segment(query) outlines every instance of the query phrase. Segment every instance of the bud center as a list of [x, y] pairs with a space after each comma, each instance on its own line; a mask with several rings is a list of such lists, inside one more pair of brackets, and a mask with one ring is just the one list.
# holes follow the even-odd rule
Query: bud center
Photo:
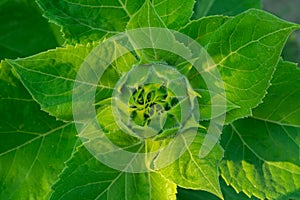
[[131, 119], [139, 126], [148, 126], [153, 119], [159, 117], [178, 103], [178, 101], [174, 94], [163, 85], [159, 84], [151, 83], [153, 84], [148, 84], [138, 87], [133, 93], [129, 100], [130, 114]]

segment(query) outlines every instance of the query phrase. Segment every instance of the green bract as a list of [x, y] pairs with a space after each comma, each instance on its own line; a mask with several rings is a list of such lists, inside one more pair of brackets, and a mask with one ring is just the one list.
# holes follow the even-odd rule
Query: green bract
[[[257, 0], [231, 1], [211, 0], [184, 1], [172, 0], [159, 1], [121, 0], [117, 1], [75, 0], [36, 0], [49, 23], [43, 19], [37, 6], [24, 0], [18, 1], [6, 1], [0, 2], [2, 28], [0, 40], [1, 59], [0, 74], [0, 199], [81, 199], [130, 200], [209, 199], [300, 199], [300, 71], [295, 64], [282, 60], [281, 52], [290, 33], [300, 28], [297, 24], [286, 22], [260, 9], [261, 2]], [[57, 25], [61, 28], [62, 38], [57, 30]]]

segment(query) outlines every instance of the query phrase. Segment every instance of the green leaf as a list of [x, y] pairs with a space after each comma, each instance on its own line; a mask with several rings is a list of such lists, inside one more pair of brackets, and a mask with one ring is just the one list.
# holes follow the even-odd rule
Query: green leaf
[[0, 199], [46, 199], [51, 191], [51, 186], [56, 180], [59, 173], [64, 167], [64, 163], [70, 156], [76, 142], [75, 129], [71, 123], [65, 124], [57, 121], [46, 113], [40, 111], [40, 107], [31, 97], [19, 81], [11, 72], [11, 68], [3, 63], [0, 66], [0, 86], [1, 90], [0, 95], [0, 165]]
[[78, 70], [85, 57], [86, 57], [93, 47], [90, 45], [85, 46], [77, 45], [76, 47], [68, 46], [65, 48], [59, 48], [35, 55], [24, 59], [10, 60], [5, 60], [15, 71], [23, 84], [35, 100], [41, 104], [41, 108], [57, 118], [66, 121], [73, 121], [72, 106], [72, 91], [75, 78]]
[[152, 1], [152, 3], [156, 12], [168, 28], [172, 29], [177, 30], [184, 25], [189, 22], [190, 18], [192, 15], [195, 2], [194, 0], [185, 0], [184, 2], [184, 6], [183, 6], [181, 1], [175, 0], [167, 0], [165, 1]]
[[[225, 86], [227, 106], [226, 123], [229, 123], [237, 119], [252, 115], [250, 110], [262, 102], [262, 98], [264, 97], [282, 49], [289, 34], [294, 30], [299, 28], [299, 26], [281, 20], [263, 11], [252, 9], [232, 18], [217, 16], [206, 17], [201, 19], [192, 21], [179, 31], [186, 34], [193, 38], [206, 48], [209, 54], [215, 62], [215, 66], [211, 66], [212, 68], [217, 66], [221, 74]], [[190, 70], [187, 75], [192, 82], [192, 86], [198, 88], [200, 84], [201, 89], [206, 87], [200, 76], [194, 76], [195, 72]], [[209, 111], [202, 109], [204, 116], [209, 116]], [[192, 76], [196, 80], [191, 80]], [[203, 98], [204, 101], [208, 98]]]
[[[169, 41], [168, 42], [173, 45], [172, 49], [185, 48], [182, 44], [175, 40], [174, 35], [170, 33], [166, 35], [167, 28], [177, 30], [186, 24], [189, 20], [192, 13], [192, 9], [194, 4], [194, 0], [188, 0], [183, 8], [181, 2], [175, 0], [157, 1], [153, 1], [147, 0], [138, 12], [134, 14], [128, 23], [126, 30], [135, 29], [150, 27], [155, 27], [166, 28], [164, 34], [158, 31], [154, 31], [153, 36], [150, 28], [149, 34], [146, 30], [145, 33], [140, 32], [137, 34], [132, 35], [138, 45], [143, 44], [147, 44], [150, 40], [153, 44], [157, 44], [158, 39], [163, 42]], [[162, 62], [167, 63], [171, 66], [174, 66], [175, 62], [179, 59], [177, 55], [169, 51], [165, 51], [158, 48], [151, 49], [144, 49], [136, 50], [136, 53], [141, 61], [141, 63]], [[144, 38], [148, 38], [151, 37], [147, 42]]]
[[188, 22], [192, 14], [192, 10], [194, 5], [194, 0], [189, 0], [185, 1], [185, 5], [186, 6], [182, 7], [182, 2], [174, 0], [154, 1], [146, 0], [144, 4], [139, 11], [134, 14], [130, 20], [127, 26], [128, 29], [147, 27], [163, 27], [172, 29], [177, 30]]
[[[218, 165], [223, 155], [222, 148], [217, 144], [213, 149], [207, 156], [203, 158], [199, 158], [199, 152], [204, 139], [203, 135], [199, 133], [196, 136], [193, 142], [190, 146], [186, 146], [186, 150], [178, 160], [166, 167], [159, 170], [161, 174], [181, 187], [191, 189], [200, 190], [204, 190], [212, 193], [221, 198], [222, 198], [222, 195], [219, 184], [219, 178]], [[153, 165], [161, 160], [169, 159], [161, 156], [158, 156], [155, 161]]]
[[[67, 46], [64, 48], [59, 48], [38, 54], [24, 59], [6, 60], [5, 62], [11, 66], [19, 77], [21, 81], [36, 101], [40, 104], [42, 109], [58, 119], [65, 121], [73, 121], [72, 104], [72, 98], [74, 82], [78, 71], [87, 56], [93, 48], [97, 46], [97, 42], [92, 44], [71, 46]], [[137, 62], [135, 57], [131, 54], [127, 54], [116, 60], [104, 73], [99, 82], [96, 94], [96, 102], [103, 100], [110, 97], [114, 86], [123, 73], [129, 68], [131, 68], [133, 63]], [[114, 56], [115, 49], [109, 49], [107, 52], [107, 56]], [[96, 61], [97, 57], [94, 58]]]
[[244, 1], [236, 0], [227, 0], [226, 3], [222, 0], [197, 0], [195, 6], [194, 10], [193, 19], [198, 19], [205, 16], [212, 15], [222, 15], [233, 16], [241, 13], [251, 8], [255, 8], [259, 9], [262, 7], [261, 2], [261, 0], [242, 0]]
[[1, 12], [0, 21], [1, 26], [0, 33], [0, 53], [1, 51], [0, 59], [9, 58], [25, 57], [45, 50], [47, 49], [54, 48], [59, 45], [52, 28], [50, 26], [45, 19], [41, 16], [40, 11], [34, 1], [26, 1], [24, 0], [20, 1], [14, 0], [9, 1], [5, 1], [0, 4], [0, 14]]
[[215, 62], [215, 66], [211, 67], [218, 67], [220, 73], [225, 86], [226, 96], [227, 100], [239, 106], [240, 108], [229, 111], [226, 116], [226, 122], [229, 123], [237, 119], [251, 115], [251, 109], [261, 103], [263, 98], [270, 83], [269, 83], [278, 61], [283, 47], [289, 34], [300, 27], [294, 24], [283, 21], [272, 15], [260, 10], [251, 9], [233, 18], [228, 20], [218, 29], [212, 34], [211, 39], [208, 43], [202, 45], [207, 46], [207, 50], [209, 54]]
[[54, 185], [54, 191], [50, 199], [98, 199], [113, 200], [117, 199], [120, 200], [124, 199], [151, 200], [169, 200], [176, 199], [176, 185], [162, 177], [160, 174], [154, 172], [142, 173], [127, 173], [115, 170], [108, 167], [101, 163], [95, 158], [83, 147], [79, 147], [67, 164], [67, 166], [60, 176], [60, 180]]
[[[299, 128], [283, 127], [267, 123], [268, 122], [252, 119], [246, 119], [235, 122], [232, 126], [226, 128], [222, 136], [223, 144], [226, 148], [225, 159], [222, 163], [221, 168], [222, 175], [227, 182], [238, 191], [242, 191], [249, 196], [253, 195], [259, 198], [276, 199], [280, 198], [285, 199], [291, 198], [294, 194], [299, 198], [300, 181], [299, 152], [299, 141], [296, 140], [300, 133]], [[255, 129], [250, 128], [255, 127]]]
[[[178, 191], [177, 198], [179, 200], [219, 200], [219, 198], [212, 194], [205, 191], [199, 190], [189, 190], [178, 187], [177, 190]], [[222, 192], [225, 200], [255, 200], [258, 198], [252, 197], [253, 198], [248, 198], [246, 195], [241, 192], [242, 193], [236, 193], [234, 189], [231, 187], [227, 185], [223, 179], [220, 179], [220, 183]]]
[[86, 43], [99, 40], [104, 37], [124, 31], [127, 23], [134, 13], [136, 13], [143, 4], [143, 0], [123, 0], [115, 1], [105, 0], [100, 3], [96, 0], [88, 1], [66, 1], [60, 0], [56, 1], [40, 0], [36, 0], [44, 12], [44, 15], [52, 22], [61, 26], [65, 37], [68, 43]]
[[222, 175], [227, 182], [238, 191], [243, 191], [249, 196], [253, 195], [259, 198], [266, 199], [287, 199], [291, 198], [300, 199], [300, 150], [300, 123], [299, 119], [300, 113], [300, 106], [298, 101], [300, 94], [300, 71], [294, 64], [280, 61], [272, 81], [272, 85], [269, 89], [263, 104], [254, 110], [253, 117], [235, 122], [229, 126], [225, 128], [222, 138], [222, 146], [226, 148], [224, 161], [222, 161], [221, 169]]
[[129, 21], [127, 25], [127, 29], [133, 29], [145, 27], [161, 27], [166, 28], [167, 26], [164, 22], [160, 16], [157, 12], [155, 8], [155, 6], [152, 1], [146, 0], [145, 2], [139, 11], [135, 13], [131, 19]]

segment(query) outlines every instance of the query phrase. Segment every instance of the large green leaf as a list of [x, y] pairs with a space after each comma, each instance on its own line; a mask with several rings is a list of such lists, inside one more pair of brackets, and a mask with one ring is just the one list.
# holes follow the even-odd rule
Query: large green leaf
[[229, 101], [240, 107], [240, 108], [229, 111], [226, 116], [226, 122], [229, 123], [237, 119], [251, 115], [251, 109], [255, 107], [262, 102], [262, 98], [266, 95], [266, 91], [270, 84], [270, 80], [277, 64], [280, 55], [287, 38], [291, 32], [299, 28], [299, 26], [294, 24], [283, 21], [278, 18], [260, 10], [252, 9], [226, 21], [212, 36], [208, 43], [202, 45], [207, 46], [207, 51], [213, 59], [215, 63], [214, 67], [218, 67], [225, 85], [226, 97]]
[[263, 199], [300, 199], [300, 161], [299, 157], [300, 139], [300, 104], [299, 100], [300, 92], [300, 70], [293, 64], [280, 61], [272, 81], [272, 85], [269, 89], [263, 104], [254, 110], [253, 117], [237, 121], [225, 128], [222, 138], [222, 146], [226, 149], [225, 154], [225, 158], [221, 166], [222, 175], [226, 181], [238, 191], [243, 191], [249, 196], [253, 195]]
[[261, 0], [242, 0], [244, 1], [236, 0], [226, 0], [226, 4], [223, 0], [197, 0], [195, 6], [194, 10], [193, 19], [198, 19], [205, 16], [212, 15], [224, 15], [231, 16], [239, 14], [251, 8], [261, 8]]
[[[179, 186], [184, 188], [209, 191], [222, 199], [222, 194], [220, 189], [218, 175], [219, 177], [218, 166], [220, 161], [223, 156], [222, 148], [217, 144], [212, 151], [204, 158], [199, 158], [199, 152], [204, 139], [203, 135], [199, 133], [195, 137], [193, 142], [190, 146], [186, 146], [186, 150], [180, 158], [179, 158], [173, 163], [166, 167], [159, 170], [162, 175], [171, 180]], [[163, 160], [167, 160], [168, 158], [159, 156], [154, 163], [155, 164], [159, 159]]]
[[[65, 121], [73, 121], [72, 104], [72, 98], [74, 82], [78, 71], [87, 56], [97, 44], [93, 42], [93, 45], [89, 44], [85, 45], [67, 46], [64, 48], [59, 48], [38, 54], [34, 56], [23, 59], [7, 60], [5, 62], [12, 66], [15, 71], [26, 88], [37, 102], [41, 104], [42, 110], [47, 111], [50, 115], [54, 116], [58, 119]], [[114, 86], [124, 71], [132, 67], [132, 64], [137, 62], [135, 56], [128, 54], [116, 60], [109, 69], [104, 72], [103, 78], [99, 80], [98, 89], [96, 95], [96, 102], [110, 97]], [[106, 56], [114, 56], [115, 49], [109, 49]], [[92, 59], [96, 60], [99, 58], [95, 57]]]
[[90, 199], [121, 200], [126, 199], [149, 200], [176, 200], [176, 185], [162, 177], [160, 174], [154, 172], [142, 173], [127, 173], [109, 168], [100, 162], [87, 151], [84, 147], [80, 147], [73, 155], [71, 159], [68, 161], [67, 166], [60, 176], [60, 180], [54, 185], [54, 191], [50, 199]]
[[[229, 123], [237, 119], [251, 115], [251, 109], [255, 107], [262, 102], [262, 98], [264, 97], [282, 49], [287, 38], [292, 31], [299, 28], [299, 26], [281, 20], [263, 11], [252, 9], [241, 14], [235, 17], [230, 18], [221, 16], [212, 16], [192, 21], [180, 30], [182, 32], [193, 38], [206, 48], [209, 54], [215, 62], [215, 66], [210, 67], [218, 67], [225, 86], [227, 105], [227, 109], [226, 122]], [[197, 88], [197, 84], [204, 88], [203, 80], [198, 76], [194, 76], [195, 72], [191, 70], [187, 73], [187, 77], [194, 77], [191, 84]]]
[[55, 36], [54, 29], [52, 29], [45, 19], [41, 16], [40, 11], [34, 1], [26, 1], [24, 0], [20, 1], [14, 0], [9, 1], [1, 1], [0, 6], [0, 14], [1, 12], [0, 21], [1, 26], [0, 33], [0, 60], [6, 58], [12, 58], [23, 57], [31, 55], [47, 49], [54, 48], [59, 45]]
[[0, 165], [0, 199], [46, 199], [51, 191], [51, 186], [56, 180], [58, 175], [64, 167], [64, 162], [71, 156], [76, 140], [74, 127], [71, 123], [65, 124], [58, 122], [47, 114], [41, 111], [39, 106], [31, 97], [19, 81], [11, 72], [11, 68], [2, 63], [0, 66], [0, 86], [1, 90], [0, 95]]
[[21, 81], [36, 101], [40, 103], [42, 110], [46, 111], [57, 118], [66, 121], [73, 121], [72, 106], [72, 91], [74, 82], [78, 69], [85, 58], [93, 47], [91, 45], [85, 46], [79, 45], [75, 47], [69, 46], [65, 48], [59, 48], [24, 59], [10, 60], [6, 61], [17, 73]]

